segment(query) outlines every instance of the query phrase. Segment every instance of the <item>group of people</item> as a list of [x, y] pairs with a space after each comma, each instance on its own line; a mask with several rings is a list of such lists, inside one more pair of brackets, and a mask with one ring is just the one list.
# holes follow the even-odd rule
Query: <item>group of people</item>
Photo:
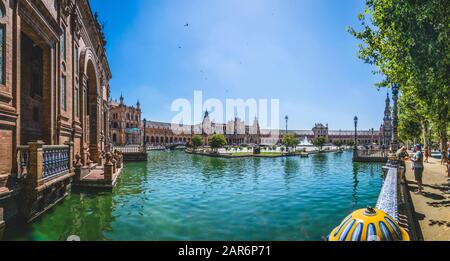
[[[422, 151], [422, 146], [418, 144], [414, 146], [414, 154], [411, 158], [408, 152], [407, 147], [404, 146], [397, 151], [397, 157], [403, 170], [400, 177], [402, 183], [404, 180], [404, 174], [406, 170], [406, 161], [409, 160], [412, 162], [412, 171], [414, 172], [414, 176], [418, 186], [417, 190], [414, 192], [417, 194], [421, 194], [423, 191], [423, 185], [422, 181], [424, 169], [424, 162], [428, 162], [428, 159], [432, 152], [427, 147], [424, 154]], [[443, 155], [441, 163], [446, 161], [447, 165], [447, 174], [450, 178], [450, 147], [447, 151], [448, 155]]]
[[404, 146], [397, 151], [397, 157], [399, 161], [401, 167], [403, 167], [400, 178], [403, 183], [404, 178], [404, 174], [406, 170], [406, 161], [408, 160], [412, 161], [412, 168], [414, 172], [414, 176], [418, 186], [418, 189], [414, 193], [419, 194], [423, 192], [423, 185], [422, 181], [424, 168], [424, 155], [422, 151], [421, 145], [415, 145], [414, 148], [414, 154], [411, 158], [407, 150], [407, 147]]

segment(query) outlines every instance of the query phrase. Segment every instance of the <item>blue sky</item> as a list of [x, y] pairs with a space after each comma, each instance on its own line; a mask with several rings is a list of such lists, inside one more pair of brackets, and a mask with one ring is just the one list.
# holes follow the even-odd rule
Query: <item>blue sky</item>
[[289, 116], [289, 129], [311, 129], [316, 122], [328, 123], [332, 129], [352, 129], [354, 114], [360, 117], [359, 125], [362, 129], [379, 128], [383, 117], [385, 90], [378, 91], [373, 85], [380, 79], [370, 73], [374, 69], [357, 58], [357, 41], [345, 30], [346, 26], [358, 25], [357, 14], [363, 10], [363, 0], [150, 0], [90, 0], [92, 9], [99, 12], [100, 19], [105, 23], [105, 31], [108, 42], [107, 51], [113, 77], [110, 83], [113, 98], [118, 98], [122, 92], [127, 103], [135, 103], [139, 98], [143, 111], [143, 116], [150, 120], [161, 121], [170, 121], [177, 113], [170, 110], [172, 101], [179, 98], [192, 99], [194, 90], [202, 90], [205, 98], [217, 98], [224, 101], [228, 98], [256, 99], [269, 98], [280, 100], [280, 114]]

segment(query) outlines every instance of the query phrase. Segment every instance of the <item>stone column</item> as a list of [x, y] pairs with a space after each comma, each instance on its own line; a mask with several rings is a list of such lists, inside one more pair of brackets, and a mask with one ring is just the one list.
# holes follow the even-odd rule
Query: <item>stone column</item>
[[37, 141], [35, 142], [30, 142], [28, 143], [29, 147], [29, 153], [30, 167], [29, 176], [30, 182], [29, 184], [35, 187], [39, 185], [39, 181], [41, 181], [43, 177], [43, 148], [44, 142], [42, 141]]
[[0, 241], [3, 237], [5, 227], [5, 223], [3, 215], [3, 210], [4, 212], [3, 208], [0, 208]]
[[81, 150], [81, 163], [85, 166], [87, 165], [88, 153], [88, 149], [87, 147], [83, 145], [82, 149]]
[[113, 164], [111, 162], [111, 153], [108, 152], [106, 155], [106, 162], [104, 166], [104, 179], [107, 181], [112, 181], [113, 175]]
[[121, 164], [121, 157], [120, 153], [116, 151], [115, 155], [117, 163], [116, 162], [117, 169], [120, 169], [122, 167]]
[[74, 157], [75, 159], [74, 152], [74, 144], [71, 140], [70, 142], [67, 142], [64, 144], [69, 146], [69, 171], [72, 172], [74, 167]]
[[7, 184], [9, 178], [9, 174], [5, 173], [7, 174], [0, 173], [0, 193], [6, 191], [8, 191]]
[[113, 173], [116, 173], [117, 169], [117, 164], [116, 166], [117, 162], [114, 156], [111, 157], [111, 162], [113, 166]]
[[74, 169], [75, 175], [74, 179], [77, 181], [80, 181], [81, 179], [81, 169], [83, 165], [81, 162], [81, 157], [78, 153], [75, 157], [76, 160], [74, 165], [75, 171]]
[[93, 163], [91, 159], [91, 155], [89, 150], [87, 153], [86, 165], [90, 167], [91, 167], [92, 163]]
[[393, 84], [392, 88], [393, 100], [393, 115], [392, 119], [393, 119], [392, 133], [391, 152], [395, 153], [398, 149], [398, 103], [399, 85], [397, 84]]

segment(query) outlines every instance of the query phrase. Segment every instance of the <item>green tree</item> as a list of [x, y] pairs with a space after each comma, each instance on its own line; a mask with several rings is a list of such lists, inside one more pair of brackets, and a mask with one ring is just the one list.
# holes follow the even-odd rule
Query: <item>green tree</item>
[[215, 134], [210, 138], [209, 143], [212, 149], [213, 149], [216, 153], [218, 149], [224, 147], [226, 144], [227, 146], [227, 141], [224, 135], [220, 134]]
[[320, 152], [321, 151], [323, 147], [326, 143], [327, 142], [325, 137], [319, 137], [315, 139], [314, 139], [312, 143], [314, 144], [312, 145], [319, 147]]
[[346, 145], [349, 146], [354, 146], [355, 144], [354, 140], [350, 140], [346, 142]]
[[192, 140], [192, 145], [195, 151], [198, 147], [199, 147], [203, 145], [203, 140], [201, 136], [197, 135], [196, 135], [192, 137], [191, 142]]
[[333, 145], [339, 148], [339, 149], [343, 146], [343, 142], [340, 140], [335, 140], [333, 143]]
[[299, 143], [299, 139], [293, 134], [288, 134], [284, 136], [282, 140], [283, 145], [284, 145], [288, 148], [295, 148]]
[[[443, 149], [447, 148], [448, 133], [450, 118], [450, 86], [449, 82], [450, 54], [450, 10], [447, 0], [409, 1], [387, 0], [366, 0], [366, 8], [364, 14], [359, 14], [358, 18], [361, 22], [362, 27], [360, 32], [352, 28], [348, 30], [358, 39], [362, 41], [359, 52], [359, 57], [367, 63], [374, 65], [376, 69], [375, 73], [379, 73], [385, 76], [384, 80], [377, 86], [385, 87], [393, 83], [399, 84], [402, 95], [416, 96], [415, 104], [422, 106], [415, 112], [408, 111], [408, 107], [403, 108], [404, 115], [416, 113], [423, 117], [419, 120], [422, 130], [422, 138], [426, 143], [429, 136], [428, 131], [431, 125], [435, 131]], [[403, 130], [403, 135], [410, 134]], [[403, 127], [411, 125], [404, 123]]]
[[405, 89], [400, 99], [399, 104], [399, 139], [404, 142], [408, 142], [422, 141], [426, 148], [430, 141], [430, 126], [429, 121], [426, 117], [427, 113], [425, 112], [424, 106], [421, 101], [414, 92], [414, 89]]

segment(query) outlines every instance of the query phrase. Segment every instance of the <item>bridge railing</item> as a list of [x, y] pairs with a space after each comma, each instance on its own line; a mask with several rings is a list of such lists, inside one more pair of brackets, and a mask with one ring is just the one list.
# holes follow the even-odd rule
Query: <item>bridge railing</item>
[[17, 152], [16, 156], [17, 164], [17, 179], [21, 179], [28, 175], [30, 168], [30, 151], [29, 146], [25, 145], [23, 145], [17, 147]]
[[129, 145], [125, 146], [112, 146], [112, 150], [115, 151], [115, 150], [119, 151], [124, 154], [129, 153], [141, 153], [145, 152], [144, 147], [139, 145]]

